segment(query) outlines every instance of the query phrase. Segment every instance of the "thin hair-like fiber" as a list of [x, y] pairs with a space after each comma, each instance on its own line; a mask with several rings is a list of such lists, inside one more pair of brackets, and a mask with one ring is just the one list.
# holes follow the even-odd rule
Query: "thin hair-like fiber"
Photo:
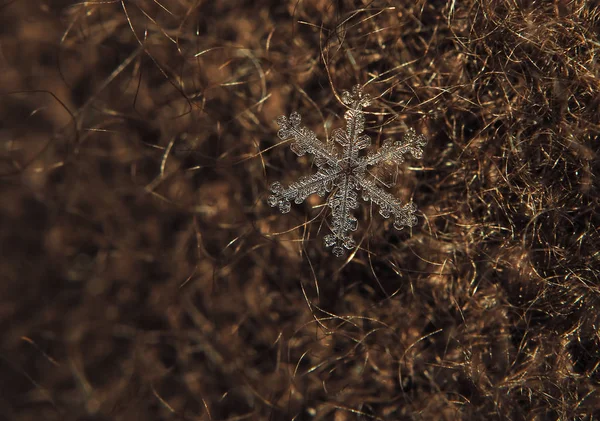
[[[453, 420], [600, 420], [600, 156], [600, 8], [592, 1], [481, 0], [408, 2], [343, 0], [267, 1], [119, 0], [82, 2], [8, 2], [0, 6], [0, 400], [0, 417], [12, 420]], [[325, 199], [312, 194], [283, 216], [268, 206], [269, 185], [278, 179], [285, 185], [316, 172], [310, 156], [297, 157], [277, 135], [276, 117], [298, 110], [304, 124], [329, 146], [335, 129], [343, 126], [343, 91], [359, 83], [372, 98], [363, 124], [375, 150], [413, 128], [428, 139], [422, 158], [372, 172], [393, 196], [417, 205], [417, 225], [399, 232], [366, 201], [357, 206], [356, 247], [338, 260], [321, 244], [331, 216]]]

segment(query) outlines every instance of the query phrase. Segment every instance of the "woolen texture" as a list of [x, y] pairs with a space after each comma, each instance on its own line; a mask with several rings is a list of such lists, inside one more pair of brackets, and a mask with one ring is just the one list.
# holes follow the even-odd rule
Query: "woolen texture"
[[[436, 1], [240, 1], [142, 0], [81, 3], [25, 0], [4, 2], [0, 12], [0, 420], [182, 420], [431, 420], [590, 421], [600, 419], [600, 156], [600, 7], [594, 2], [494, 0]], [[358, 84], [373, 98], [364, 122], [374, 150], [387, 139], [400, 139], [411, 127], [428, 138], [423, 156], [375, 174], [397, 198], [417, 204], [418, 225], [399, 232], [367, 202], [359, 202], [357, 248], [339, 260], [323, 244], [329, 212], [325, 200], [313, 195], [284, 215], [266, 204], [271, 182], [287, 184], [316, 171], [310, 155], [298, 157], [277, 136], [276, 117], [294, 112], [326, 143], [333, 129], [344, 126], [341, 92]]]

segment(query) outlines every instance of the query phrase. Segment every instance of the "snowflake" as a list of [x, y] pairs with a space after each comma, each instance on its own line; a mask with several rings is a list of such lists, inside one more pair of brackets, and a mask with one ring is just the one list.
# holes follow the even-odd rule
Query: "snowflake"
[[291, 210], [291, 201], [300, 204], [309, 196], [315, 193], [322, 197], [331, 192], [328, 199], [328, 205], [332, 210], [332, 218], [331, 233], [325, 236], [324, 241], [327, 247], [333, 247], [332, 252], [339, 257], [344, 255], [344, 249], [352, 249], [357, 245], [349, 232], [357, 230], [357, 219], [350, 213], [358, 207], [357, 190], [362, 190], [363, 199], [379, 205], [381, 214], [385, 219], [394, 214], [394, 227], [399, 230], [406, 226], [414, 226], [417, 222], [415, 215], [416, 207], [412, 202], [404, 204], [378, 186], [378, 180], [369, 174], [368, 168], [389, 162], [403, 163], [405, 154], [410, 153], [416, 158], [421, 158], [426, 141], [423, 135], [418, 135], [411, 128], [401, 141], [386, 140], [380, 149], [359, 157], [359, 151], [368, 147], [371, 143], [369, 136], [363, 134], [365, 119], [362, 109], [370, 104], [370, 97], [362, 92], [361, 85], [356, 85], [351, 92], [343, 91], [342, 100], [349, 108], [345, 113], [346, 129], [335, 129], [332, 135], [333, 140], [343, 147], [341, 152], [332, 141], [327, 144], [318, 140], [314, 132], [300, 125], [302, 117], [296, 112], [291, 113], [290, 117], [281, 116], [276, 120], [280, 128], [278, 135], [282, 140], [295, 139], [290, 148], [299, 156], [309, 153], [314, 155], [318, 171], [310, 176], [301, 178], [285, 189], [280, 182], [274, 182], [271, 186], [272, 195], [268, 199], [269, 206], [278, 207], [283, 214]]

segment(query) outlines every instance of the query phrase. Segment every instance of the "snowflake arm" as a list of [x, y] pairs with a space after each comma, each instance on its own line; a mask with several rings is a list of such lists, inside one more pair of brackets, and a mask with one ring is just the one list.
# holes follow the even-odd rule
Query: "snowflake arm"
[[331, 229], [332, 233], [325, 236], [324, 241], [327, 247], [333, 247], [332, 251], [338, 258], [344, 255], [344, 249], [353, 249], [356, 245], [354, 239], [349, 235], [349, 231], [355, 231], [358, 225], [358, 221], [350, 212], [358, 207], [357, 192], [356, 194], [357, 183], [354, 176], [343, 175], [339, 183], [337, 193], [327, 202], [332, 211], [332, 225]]
[[292, 138], [296, 141], [290, 145], [293, 152], [300, 156], [306, 153], [314, 154], [316, 158], [315, 162], [319, 168], [327, 164], [331, 166], [335, 166], [338, 159], [337, 152], [334, 148], [330, 147], [318, 140], [315, 133], [304, 126], [300, 126], [301, 120], [301, 116], [296, 112], [291, 112], [289, 119], [282, 115], [276, 120], [280, 128], [278, 135], [280, 139], [285, 140]]
[[300, 204], [310, 195], [316, 193], [323, 197], [326, 193], [331, 191], [333, 187], [333, 181], [339, 175], [332, 169], [320, 169], [318, 172], [310, 176], [301, 178], [296, 182], [292, 183], [288, 188], [283, 188], [280, 182], [274, 182], [271, 186], [272, 195], [268, 199], [269, 205], [273, 207], [278, 206], [282, 213], [288, 213], [291, 208], [290, 202], [293, 200], [296, 204]]
[[426, 138], [422, 135], [417, 135], [414, 129], [410, 128], [401, 141], [386, 140], [380, 149], [367, 155], [362, 164], [362, 167], [373, 166], [386, 161], [391, 161], [397, 164], [403, 163], [405, 159], [404, 155], [408, 153], [419, 160], [423, 154], [423, 148], [426, 143]]
[[343, 148], [342, 162], [346, 165], [351, 165], [358, 161], [358, 152], [363, 149], [369, 146], [371, 142], [369, 136], [361, 133], [364, 131], [364, 116], [360, 110], [351, 109], [351, 110], [346, 111], [345, 116], [347, 123], [347, 130], [339, 129], [334, 130], [333, 135], [334, 141], [341, 145]]
[[416, 225], [417, 219], [415, 215], [416, 209], [416, 205], [411, 202], [403, 205], [397, 198], [378, 187], [373, 180], [363, 178], [358, 180], [363, 192], [362, 196], [365, 201], [370, 201], [380, 206], [380, 213], [384, 218], [388, 218], [394, 214], [394, 228], [401, 230], [405, 226], [411, 227]]

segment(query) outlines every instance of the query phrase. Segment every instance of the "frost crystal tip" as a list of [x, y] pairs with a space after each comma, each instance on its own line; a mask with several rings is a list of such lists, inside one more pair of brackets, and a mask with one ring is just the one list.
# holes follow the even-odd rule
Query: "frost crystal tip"
[[357, 229], [357, 219], [350, 213], [359, 206], [357, 191], [361, 190], [363, 199], [379, 205], [381, 215], [385, 218], [394, 217], [394, 228], [399, 229], [417, 224], [416, 207], [412, 202], [403, 205], [397, 198], [378, 187], [376, 179], [368, 175], [368, 168], [383, 163], [391, 161], [398, 164], [404, 162], [404, 155], [409, 153], [416, 158], [421, 158], [426, 141], [424, 135], [417, 135], [414, 129], [410, 129], [405, 135], [402, 141], [385, 141], [380, 149], [369, 153], [365, 156], [359, 156], [359, 151], [370, 146], [370, 137], [363, 134], [365, 119], [362, 109], [370, 104], [370, 97], [362, 92], [361, 85], [356, 85], [351, 92], [343, 91], [342, 102], [350, 108], [345, 112], [346, 129], [336, 129], [332, 134], [333, 140], [343, 147], [341, 152], [332, 141], [329, 145], [318, 140], [314, 132], [301, 125], [301, 116], [295, 111], [288, 118], [281, 116], [276, 120], [280, 128], [278, 135], [282, 140], [295, 139], [290, 148], [299, 156], [309, 153], [314, 155], [318, 171], [313, 175], [301, 178], [285, 189], [278, 181], [271, 185], [271, 195], [268, 199], [269, 206], [278, 207], [283, 214], [291, 210], [291, 200], [300, 205], [309, 195], [316, 193], [322, 197], [333, 191], [328, 200], [328, 205], [332, 210], [332, 218], [331, 233], [325, 236], [324, 240], [326, 247], [333, 247], [332, 252], [339, 257], [344, 255], [344, 249], [352, 249], [357, 245], [349, 233]]

